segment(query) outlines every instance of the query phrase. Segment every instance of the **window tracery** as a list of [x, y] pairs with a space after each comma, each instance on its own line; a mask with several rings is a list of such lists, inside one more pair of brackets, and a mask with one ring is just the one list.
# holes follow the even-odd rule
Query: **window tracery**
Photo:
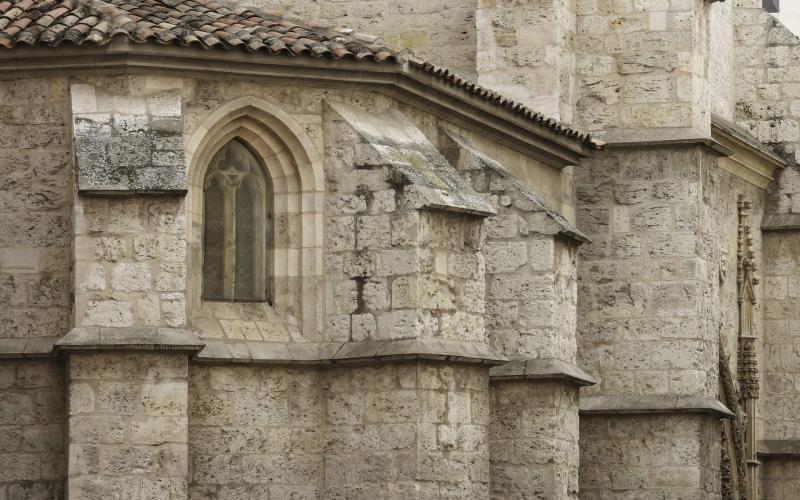
[[269, 249], [272, 241], [272, 206], [271, 183], [258, 159], [242, 141], [234, 139], [221, 148], [213, 157], [206, 173], [203, 186], [204, 201], [203, 206], [203, 281], [202, 296], [204, 300], [225, 301], [269, 301], [271, 292], [268, 278], [271, 274]]

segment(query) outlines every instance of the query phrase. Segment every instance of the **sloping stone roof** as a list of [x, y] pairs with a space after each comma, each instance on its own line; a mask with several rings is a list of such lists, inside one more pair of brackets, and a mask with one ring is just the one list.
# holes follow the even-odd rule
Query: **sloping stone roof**
[[[342, 32], [315, 28], [305, 28], [261, 9], [257, 12], [243, 7], [233, 7], [219, 0], [0, 0], [0, 48], [11, 49], [17, 47], [55, 47], [63, 45], [85, 45], [104, 46], [117, 37], [125, 37], [136, 43], [152, 43], [177, 46], [191, 46], [203, 48], [237, 49], [268, 55], [283, 54], [292, 56], [303, 55], [333, 59], [348, 59], [400, 65], [400, 54], [384, 47], [366, 43]], [[523, 105], [456, 75], [444, 68], [411, 58], [408, 64], [433, 79], [455, 87], [502, 108], [521, 119], [533, 122], [594, 149], [603, 147], [588, 135], [572, 129]]]

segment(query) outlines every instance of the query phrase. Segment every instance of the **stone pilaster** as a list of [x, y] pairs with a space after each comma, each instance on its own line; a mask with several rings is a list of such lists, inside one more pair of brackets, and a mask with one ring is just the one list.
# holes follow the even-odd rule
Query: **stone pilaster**
[[487, 436], [489, 413], [488, 373], [487, 367], [423, 362], [382, 364], [378, 366], [336, 368], [326, 372], [328, 446], [325, 451], [325, 497], [361, 499], [380, 498], [487, 498], [489, 485], [489, 452]]
[[184, 354], [105, 352], [75, 352], [70, 355], [68, 363], [69, 392], [68, 407], [68, 496], [73, 499], [101, 499], [129, 497], [143, 499], [187, 499], [188, 447], [187, 401], [188, 397], [188, 357]]

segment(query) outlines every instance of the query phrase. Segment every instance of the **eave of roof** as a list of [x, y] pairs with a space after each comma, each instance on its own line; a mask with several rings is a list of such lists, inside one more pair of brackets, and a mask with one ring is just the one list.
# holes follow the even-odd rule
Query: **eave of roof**
[[26, 57], [34, 55], [42, 62], [41, 55], [30, 51], [46, 49], [64, 54], [65, 47], [82, 48], [84, 57], [103, 52], [103, 48], [114, 46], [118, 49], [104, 52], [120, 55], [120, 41], [124, 40], [128, 53], [147, 53], [140, 46], [156, 46], [206, 49], [210, 55], [221, 52], [208, 49], [224, 49], [263, 56], [294, 56], [310, 65], [323, 60], [360, 63], [372, 73], [377, 66], [389, 66], [391, 72], [432, 86], [437, 83], [451, 94], [459, 92], [483, 101], [523, 122], [535, 123], [537, 129], [548, 129], [556, 135], [579, 143], [584, 150], [599, 149], [603, 146], [588, 135], [573, 130], [526, 107], [454, 74], [446, 69], [416, 59], [405, 60], [394, 52], [381, 46], [369, 44], [342, 31], [333, 31], [320, 28], [309, 29], [287, 21], [266, 11], [230, 6], [223, 1], [205, 0], [0, 0], [0, 48], [12, 49], [14, 55]]
[[269, 78], [271, 83], [283, 83], [299, 86], [327, 86], [333, 88], [376, 90], [423, 109], [457, 125], [489, 135], [499, 142], [557, 168], [579, 164], [595, 150], [602, 149], [603, 144], [587, 136], [577, 136], [555, 126], [538, 115], [528, 114], [520, 108], [510, 109], [507, 101], [503, 103], [481, 94], [479, 87], [467, 88], [463, 85], [430, 73], [408, 62], [382, 63], [323, 57], [301, 57], [282, 54], [265, 57], [261, 54], [241, 50], [205, 49], [148, 43], [137, 43], [124, 36], [116, 36], [108, 44], [75, 46], [68, 44], [43, 50], [39, 47], [18, 47], [13, 50], [0, 50], [0, 79], [47, 75], [78, 75], [85, 72], [108, 71], [169, 74], [191, 78]]

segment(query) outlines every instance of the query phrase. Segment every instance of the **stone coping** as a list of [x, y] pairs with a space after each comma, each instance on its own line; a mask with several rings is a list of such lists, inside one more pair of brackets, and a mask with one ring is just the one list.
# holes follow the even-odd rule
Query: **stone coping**
[[0, 359], [31, 358], [45, 358], [53, 356], [53, 346], [59, 338], [34, 338], [30, 339], [0, 339]]
[[717, 134], [723, 134], [738, 142], [743, 146], [756, 152], [777, 166], [784, 167], [788, 166], [788, 162], [770, 147], [760, 141], [748, 131], [737, 124], [718, 115], [712, 113], [712, 135]]
[[580, 413], [584, 415], [623, 414], [707, 414], [720, 418], [730, 418], [735, 416], [726, 406], [715, 398], [698, 396], [648, 395], [631, 394], [631, 395], [597, 396], [585, 396], [580, 398]]
[[386, 361], [421, 360], [446, 361], [476, 364], [495, 365], [507, 362], [506, 358], [497, 354], [484, 343], [430, 338], [377, 341], [317, 343], [302, 343], [236, 342], [230, 343], [209, 341], [195, 359], [200, 362], [232, 362], [236, 363], [320, 365], [354, 363], [372, 363]]
[[598, 380], [587, 373], [579, 367], [566, 361], [555, 359], [527, 359], [525, 360], [516, 360], [490, 369], [490, 381], [519, 380], [550, 380], [561, 381], [579, 386], [589, 386], [597, 384]]
[[353, 342], [288, 343], [244, 341], [236, 342], [206, 341], [187, 329], [159, 327], [76, 327], [59, 339], [0, 339], [0, 359], [9, 358], [52, 357], [63, 351], [116, 350], [128, 350], [181, 351], [193, 354], [196, 361], [214, 363], [232, 363], [321, 365], [354, 363], [367, 364], [386, 361], [422, 360], [458, 362], [491, 366], [507, 363], [508, 359], [497, 353], [484, 343], [432, 338]]
[[203, 348], [203, 342], [190, 330], [178, 328], [154, 327], [76, 327], [55, 343], [55, 350], [60, 351], [93, 350], [163, 350], [197, 352]]
[[761, 226], [761, 231], [791, 231], [800, 229], [800, 214], [770, 214], [765, 215]]
[[766, 459], [784, 457], [800, 458], [800, 440], [761, 440], [757, 442], [757, 454], [759, 458]]

